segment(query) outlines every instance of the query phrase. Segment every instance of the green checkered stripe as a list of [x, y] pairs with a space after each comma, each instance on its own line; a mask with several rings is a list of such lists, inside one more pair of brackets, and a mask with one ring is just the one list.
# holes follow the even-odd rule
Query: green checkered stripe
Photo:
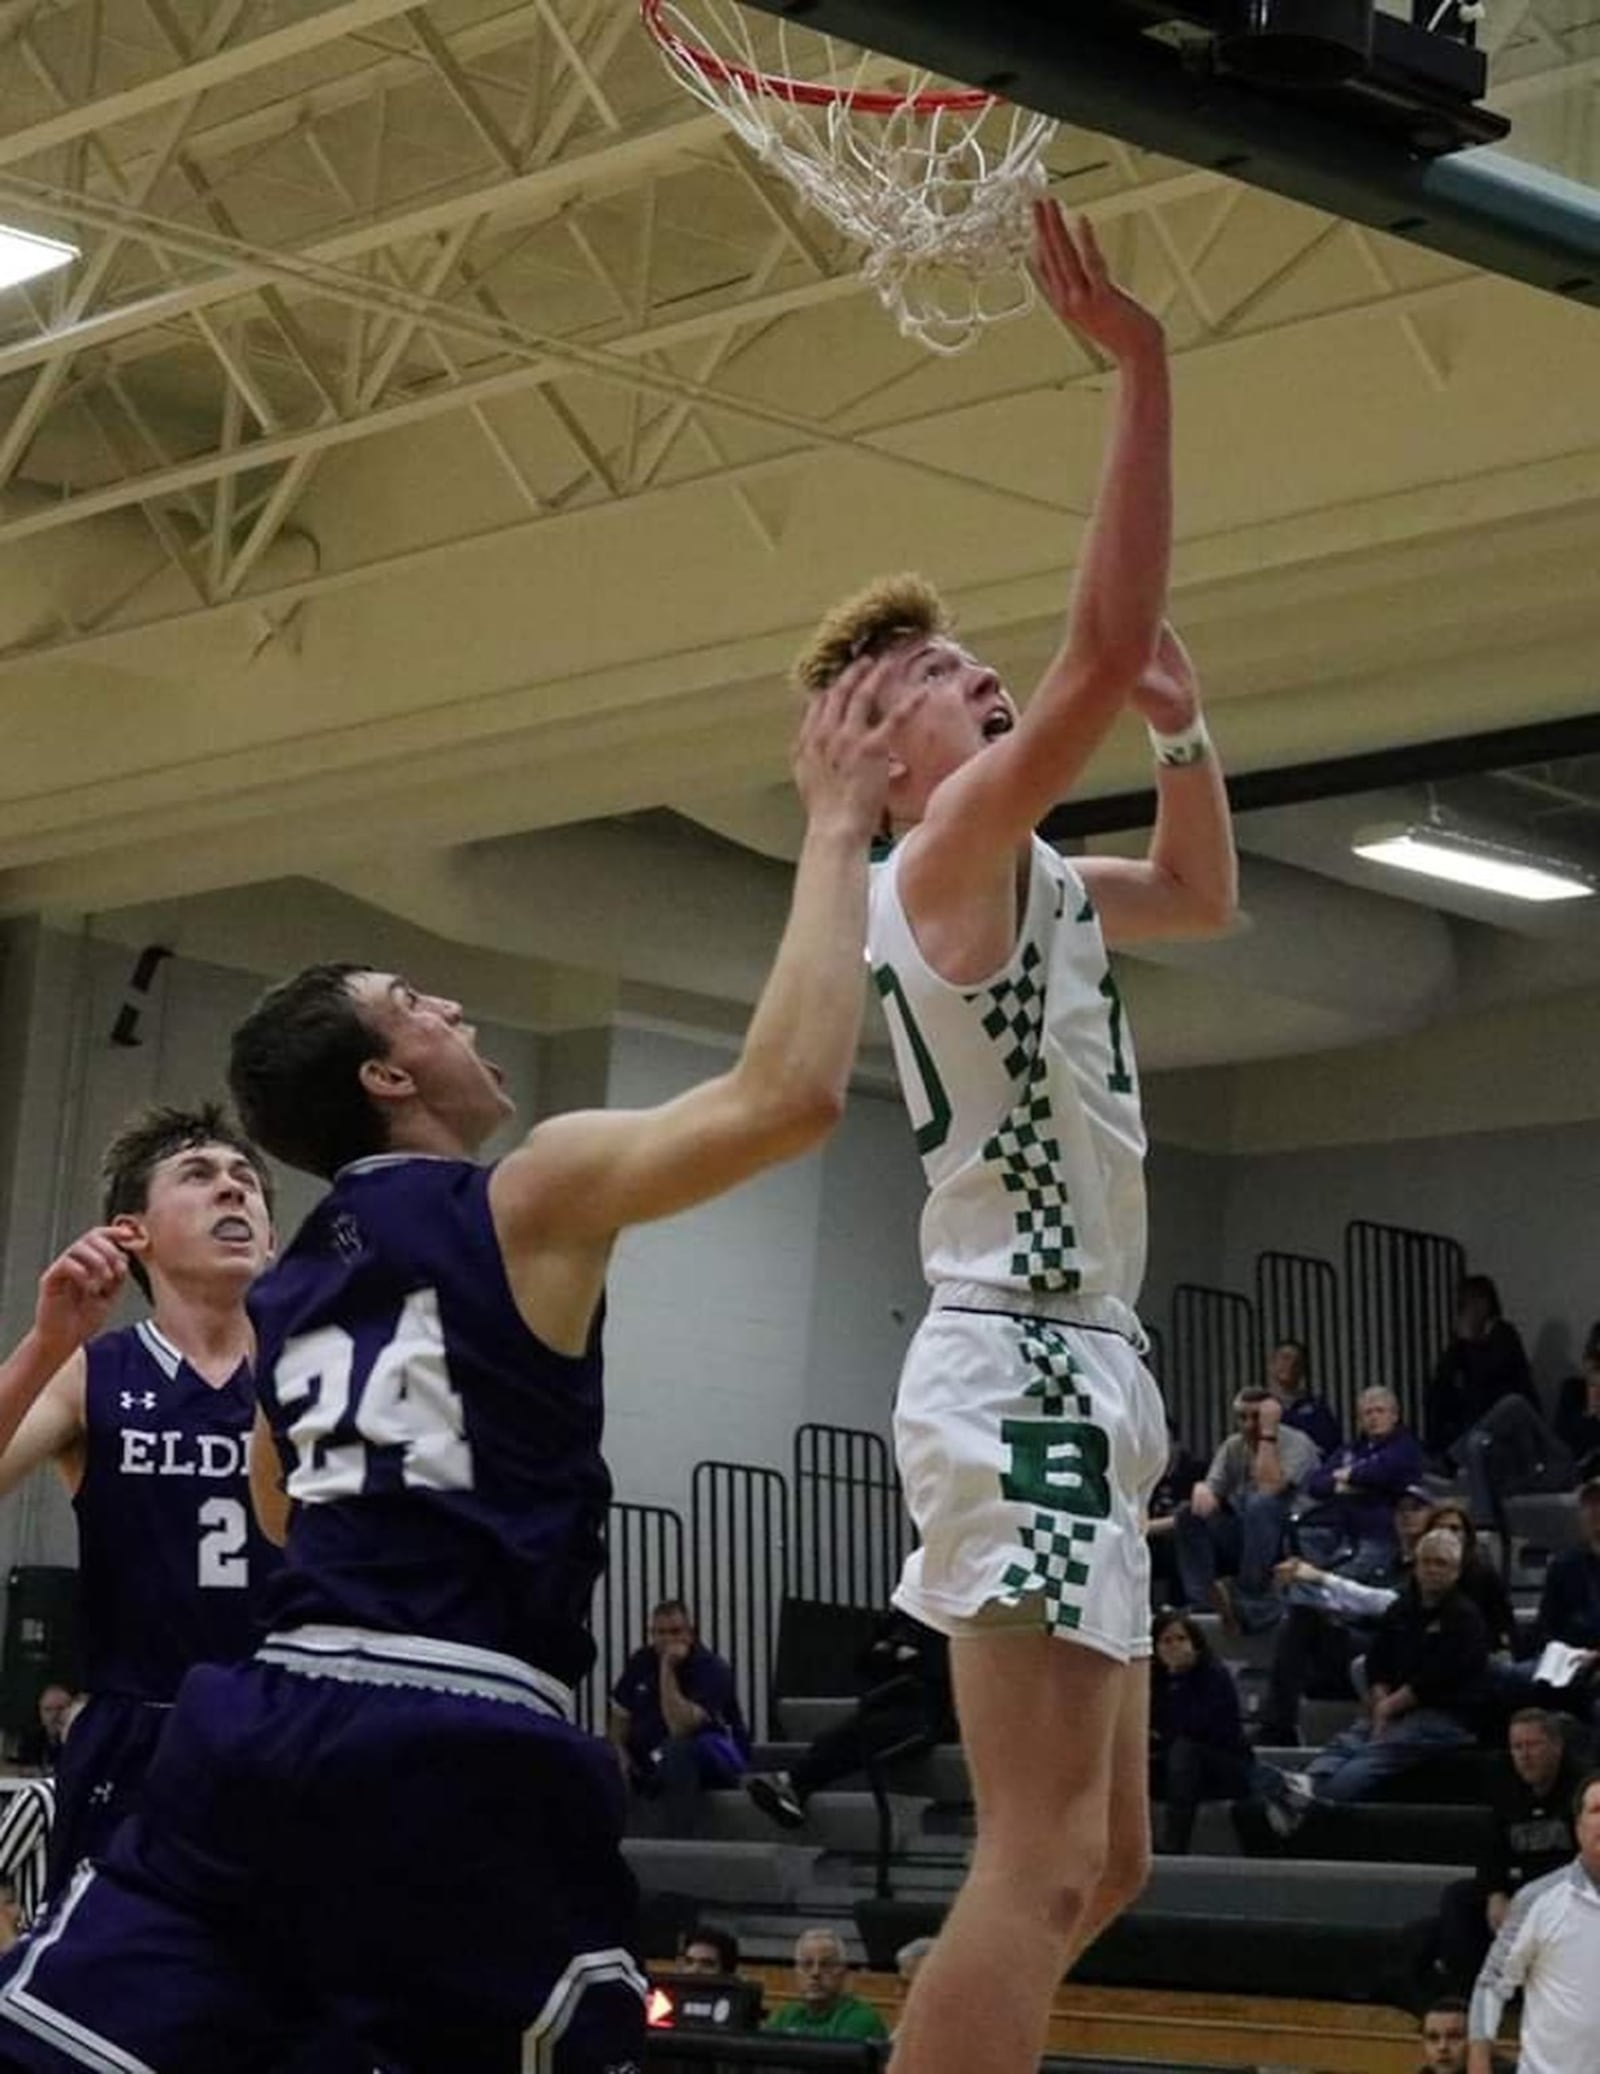
[[1044, 960], [1038, 946], [1029, 940], [1023, 947], [1018, 976], [966, 997], [986, 1004], [980, 1023], [986, 1034], [1003, 1046], [1002, 1064], [1009, 1078], [1020, 1081], [1030, 1072], [1038, 1053], [1045, 1008], [1045, 987], [1040, 975]]
[[1044, 958], [1031, 941], [1023, 947], [1018, 976], [967, 998], [987, 1001], [981, 1024], [987, 1034], [1006, 1047], [1001, 1061], [1010, 1079], [1022, 1082], [1020, 1097], [1004, 1121], [983, 1147], [983, 1159], [998, 1168], [1002, 1186], [1014, 1199], [1015, 1244], [1009, 1270], [1037, 1293], [1074, 1293], [1081, 1280], [1075, 1265], [1076, 1238], [1062, 1172], [1062, 1155], [1053, 1128], [1042, 1049], [1045, 991], [1039, 976]]
[[[1066, 1519], [1063, 1515], [1037, 1511], [1018, 1529], [1024, 1560], [1012, 1563], [1001, 1578], [1009, 1602], [1016, 1603], [1024, 1594], [1038, 1591], [1044, 1595], [1045, 1627], [1052, 1634], [1074, 1633], [1081, 1624], [1082, 1606], [1072, 1597], [1089, 1584], [1088, 1561], [1098, 1530], [1097, 1522]], [[1022, 1331], [1018, 1347], [1034, 1375], [1022, 1395], [1038, 1399], [1042, 1416], [1089, 1419], [1092, 1403], [1080, 1384], [1081, 1373], [1061, 1332], [1041, 1322]]]

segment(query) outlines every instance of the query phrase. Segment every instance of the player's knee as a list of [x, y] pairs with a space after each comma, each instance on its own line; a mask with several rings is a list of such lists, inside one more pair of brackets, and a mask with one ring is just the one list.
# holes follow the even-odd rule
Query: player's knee
[[1108, 1921], [1121, 1913], [1135, 1902], [1148, 1883], [1152, 1861], [1148, 1832], [1137, 1837], [1115, 1843], [1108, 1856], [1096, 1898], [1096, 1914]]

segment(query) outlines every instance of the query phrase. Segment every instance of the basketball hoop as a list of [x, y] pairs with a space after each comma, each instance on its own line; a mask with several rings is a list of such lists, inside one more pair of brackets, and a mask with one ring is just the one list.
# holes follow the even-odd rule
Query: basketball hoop
[[1032, 243], [1032, 202], [1046, 188], [1042, 154], [1057, 129], [1054, 120], [1007, 104], [984, 90], [939, 86], [927, 74], [879, 85], [886, 61], [727, 0], [641, 0], [641, 18], [670, 66], [699, 99], [722, 116], [760, 160], [790, 182], [808, 203], [869, 250], [863, 271], [905, 335], [941, 354], [960, 353], [990, 324], [1027, 313], [1037, 299], [1026, 262]]

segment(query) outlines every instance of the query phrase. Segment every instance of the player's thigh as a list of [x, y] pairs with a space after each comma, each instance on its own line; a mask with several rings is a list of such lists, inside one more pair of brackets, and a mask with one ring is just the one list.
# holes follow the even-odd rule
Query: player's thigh
[[1041, 1872], [1105, 1849], [1113, 1775], [1130, 1667], [1109, 1655], [1038, 1631], [962, 1634], [951, 1642], [951, 1658], [958, 1712], [973, 1788], [980, 1848]]
[[256, 1969], [242, 1939], [230, 1942], [183, 1907], [154, 1892], [127, 1886], [113, 1874], [84, 1869], [42, 1931], [0, 1962], [0, 2067], [55, 2072], [67, 2064], [126, 2069], [135, 2074], [265, 2074], [285, 2053], [287, 2036], [274, 2011], [268, 1980]]

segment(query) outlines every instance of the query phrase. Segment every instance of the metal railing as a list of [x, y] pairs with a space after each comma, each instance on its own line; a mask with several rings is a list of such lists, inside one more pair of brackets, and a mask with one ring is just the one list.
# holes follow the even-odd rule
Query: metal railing
[[1231, 1428], [1230, 1405], [1237, 1390], [1260, 1382], [1264, 1374], [1255, 1305], [1242, 1293], [1186, 1283], [1177, 1285], [1173, 1292], [1171, 1377], [1167, 1389], [1169, 1407], [1186, 1442], [1202, 1452], [1220, 1442]]
[[786, 1479], [776, 1470], [731, 1462], [703, 1461], [694, 1467], [691, 1480], [690, 1543], [693, 1559], [694, 1605], [701, 1632], [732, 1665], [737, 1689], [752, 1735], [760, 1742], [768, 1735], [779, 1608], [789, 1588], [790, 1496]]
[[1422, 1431], [1426, 1383], [1453, 1331], [1455, 1292], [1466, 1266], [1463, 1246], [1447, 1236], [1357, 1219], [1346, 1226], [1345, 1271], [1351, 1380], [1355, 1389], [1380, 1383], [1396, 1391], [1407, 1423]]
[[873, 1608], [885, 1607], [900, 1573], [912, 1538], [901, 1489], [885, 1438], [869, 1430], [809, 1422], [796, 1430], [793, 1457], [795, 1537], [790, 1589], [801, 1598], [827, 1604]]

